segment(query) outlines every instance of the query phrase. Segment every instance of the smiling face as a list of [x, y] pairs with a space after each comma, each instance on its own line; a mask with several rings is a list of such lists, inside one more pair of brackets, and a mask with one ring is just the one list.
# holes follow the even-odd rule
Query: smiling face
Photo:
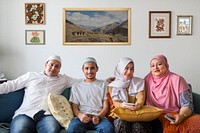
[[131, 63], [128, 63], [123, 72], [123, 77], [127, 80], [131, 79], [133, 76], [134, 70], [134, 66], [133, 62], [129, 62]]
[[168, 69], [165, 64], [161, 61], [155, 58], [155, 59], [152, 60], [150, 64], [151, 73], [155, 76], [158, 76], [159, 77], [165, 74]]
[[89, 63], [85, 63], [82, 68], [82, 70], [86, 78], [85, 82], [86, 81], [87, 82], [91, 82], [96, 80], [96, 73], [98, 70], [98, 68], [96, 64], [91, 62], [87, 62]]
[[58, 74], [60, 71], [61, 65], [59, 61], [55, 60], [49, 60], [45, 65], [45, 74], [48, 76], [53, 77], [58, 76]]

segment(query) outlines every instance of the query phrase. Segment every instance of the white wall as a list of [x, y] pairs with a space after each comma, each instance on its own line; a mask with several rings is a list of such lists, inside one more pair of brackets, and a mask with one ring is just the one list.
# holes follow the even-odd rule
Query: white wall
[[[44, 66], [44, 62], [47, 57], [52, 54], [57, 54], [61, 56], [63, 61], [63, 65], [61, 73], [65, 73], [73, 77], [80, 78], [84, 76], [81, 71], [81, 67], [83, 59], [88, 56], [94, 56], [98, 61], [100, 68], [97, 76], [102, 79], [113, 75], [113, 69], [120, 57], [128, 56], [134, 59], [136, 65], [135, 72], [135, 76], [144, 77], [149, 71], [149, 61], [152, 56], [158, 54], [163, 54], [167, 56], [170, 64], [170, 70], [182, 75], [188, 82], [192, 84], [194, 91], [199, 92], [200, 94], [200, 84], [199, 80], [200, 74], [199, 67], [200, 69], [200, 53], [198, 52], [200, 48], [199, 41], [200, 43], [200, 7], [199, 9], [200, 1], [198, 0], [129, 0], [53, 0], [40, 0], [39, 2], [42, 2], [46, 3], [46, 25], [25, 25], [24, 6], [25, 0], [1, 0], [0, 5], [0, 71], [5, 73], [6, 78], [13, 79], [29, 71], [35, 71], [39, 72], [43, 70]], [[82, 7], [87, 8], [112, 8], [116, 7], [127, 8], [131, 8], [131, 45], [125, 46], [62, 46], [62, 8], [80, 8]], [[148, 39], [148, 12], [157, 10], [162, 11], [172, 11], [172, 27], [171, 38], [165, 39]], [[176, 36], [176, 21], [177, 15], [193, 15], [193, 36]], [[35, 46], [25, 45], [25, 30], [46, 30], [46, 45], [42, 46]], [[38, 2], [33, 0], [29, 0], [28, 2]]]

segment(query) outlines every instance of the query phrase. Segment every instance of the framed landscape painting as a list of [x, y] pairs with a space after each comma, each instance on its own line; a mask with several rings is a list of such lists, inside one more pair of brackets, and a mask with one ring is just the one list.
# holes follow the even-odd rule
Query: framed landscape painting
[[149, 38], [170, 38], [171, 36], [171, 11], [149, 11]]
[[130, 25], [130, 15], [131, 9], [129, 8], [100, 8], [102, 9], [96, 8], [64, 8], [63, 11], [63, 45], [130, 45], [130, 39], [131, 41], [130, 34], [131, 30]]

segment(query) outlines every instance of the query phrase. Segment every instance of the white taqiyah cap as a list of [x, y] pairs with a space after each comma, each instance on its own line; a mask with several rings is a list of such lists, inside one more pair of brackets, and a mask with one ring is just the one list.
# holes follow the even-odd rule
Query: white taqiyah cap
[[50, 60], [56, 60], [60, 62], [61, 65], [62, 63], [60, 56], [56, 55], [51, 55], [53, 56], [48, 57], [46, 61], [46, 63]]
[[91, 57], [88, 57], [84, 60], [83, 65], [86, 63], [91, 62], [96, 64], [97, 67], [97, 63], [95, 58]]

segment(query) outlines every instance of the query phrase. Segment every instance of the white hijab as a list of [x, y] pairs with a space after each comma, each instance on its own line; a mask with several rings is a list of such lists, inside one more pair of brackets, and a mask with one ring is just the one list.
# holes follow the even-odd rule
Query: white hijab
[[[125, 57], [120, 59], [116, 67], [115, 68], [114, 72], [115, 80], [108, 85], [114, 88], [112, 90], [112, 94], [111, 96], [113, 100], [118, 100], [124, 102], [128, 102], [128, 95], [133, 96], [134, 96], [140, 91], [144, 89], [144, 80], [141, 79], [136, 77], [132, 77], [130, 80], [126, 80], [123, 76], [123, 72], [126, 66], [131, 62], [133, 62], [133, 66], [134, 64], [133, 60], [127, 57]], [[126, 89], [126, 88], [129, 86], [128, 93]]]

